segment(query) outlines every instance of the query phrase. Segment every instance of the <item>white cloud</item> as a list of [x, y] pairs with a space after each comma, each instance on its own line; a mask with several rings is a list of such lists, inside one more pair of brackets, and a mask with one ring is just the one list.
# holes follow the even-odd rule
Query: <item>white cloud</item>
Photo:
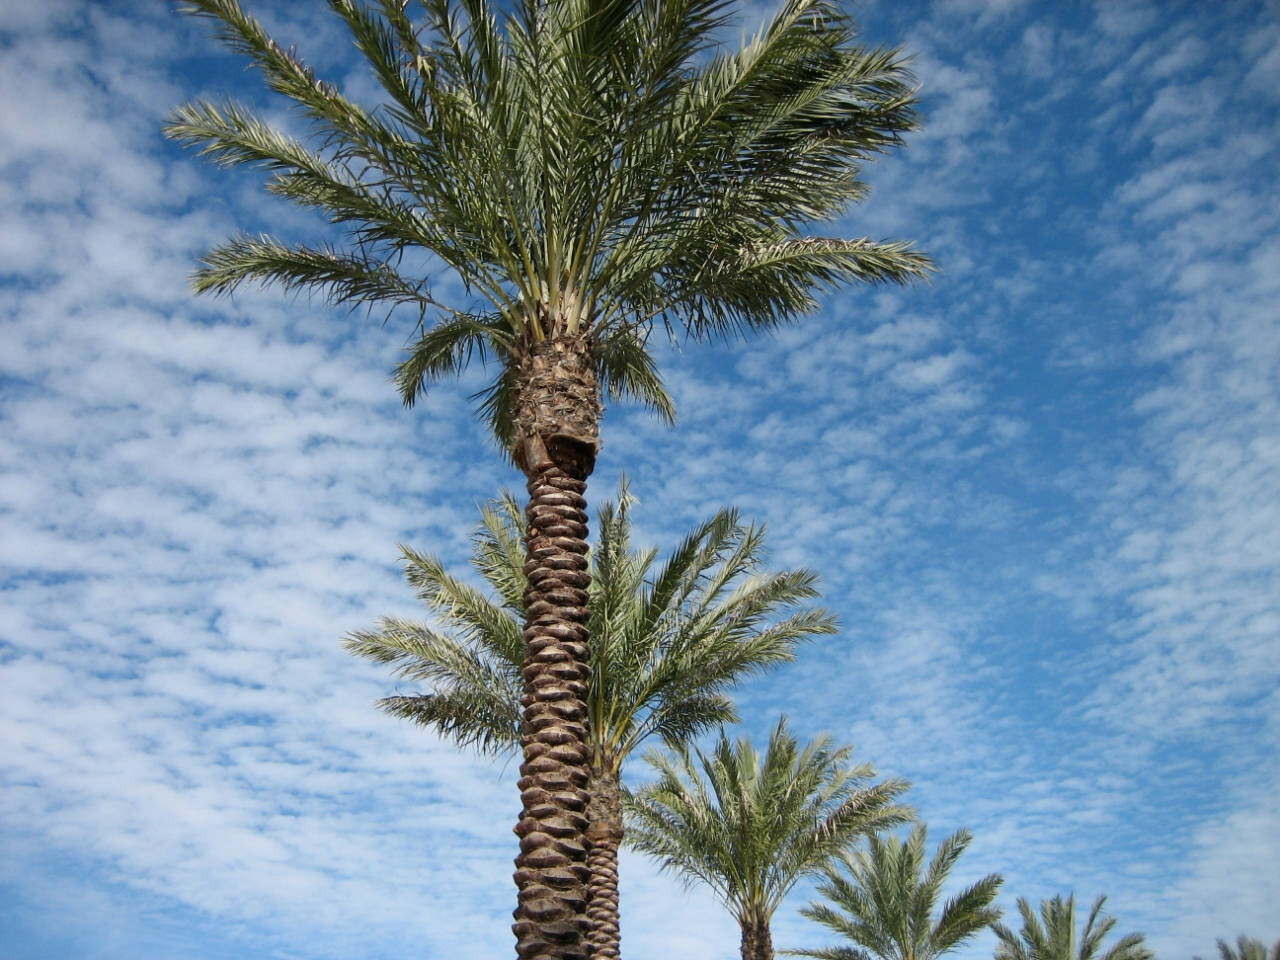
[[[1280, 881], [1273, 867], [1280, 856], [1280, 844], [1273, 826], [1280, 816], [1272, 769], [1270, 778], [1259, 778], [1259, 786], [1249, 795], [1230, 798], [1235, 802], [1218, 807], [1196, 832], [1190, 871], [1176, 880], [1167, 894], [1175, 921], [1171, 931], [1155, 933], [1154, 941], [1164, 954], [1191, 949], [1206, 957], [1213, 950], [1213, 940], [1203, 932], [1217, 930], [1231, 943], [1239, 933], [1270, 941], [1274, 936], [1274, 905], [1280, 901]], [[1251, 879], [1247, 884], [1239, 883], [1242, 875]]]
[[[659, 352], [682, 416], [673, 432], [633, 409], [610, 409], [593, 497], [606, 496], [624, 467], [642, 501], [641, 537], [662, 544], [723, 504], [769, 524], [775, 563], [815, 567], [846, 633], [741, 692], [748, 728], [759, 735], [785, 710], [806, 734], [832, 728], [886, 772], [907, 774], [934, 837], [965, 824], [978, 835], [965, 872], [1007, 874], [1006, 897], [1109, 893], [1123, 929], [1146, 928], [1166, 951], [1259, 927], [1275, 897], [1264, 848], [1276, 820], [1274, 763], [1280, 444], [1276, 431], [1276, 281], [1274, 18], [1165, 17], [1152, 5], [1097, 4], [1093, 19], [1016, 4], [962, 3], [909, 27], [931, 117], [904, 152], [872, 168], [873, 200], [833, 230], [918, 238], [945, 268], [931, 289], [852, 291], [767, 342]], [[2, 28], [31, 37], [0, 48], [3, 119], [0, 269], [8, 275], [0, 369], [1, 670], [4, 677], [3, 882], [25, 895], [24, 915], [61, 905], [44, 930], [108, 918], [129, 934], [94, 944], [103, 956], [220, 956], [226, 929], [245, 952], [283, 957], [370, 956], [411, 949], [467, 958], [507, 951], [515, 768], [478, 763], [370, 708], [391, 681], [341, 653], [336, 638], [386, 612], [414, 612], [393, 563], [400, 539], [462, 563], [476, 503], [519, 481], [471, 419], [478, 373], [437, 389], [411, 415], [400, 410], [387, 380], [404, 333], [368, 318], [248, 290], [231, 301], [193, 301], [183, 280], [200, 249], [238, 226], [312, 230], [316, 221], [264, 201], [252, 177], [230, 177], [176, 157], [157, 135], [161, 116], [199, 84], [176, 58], [211, 49], [204, 29], [163, 13], [124, 19], [108, 8], [53, 4], [6, 8]], [[718, 905], [624, 859], [624, 944], [644, 955], [734, 957], [737, 930]], [[264, 19], [340, 77], [352, 76], [335, 20], [272, 4]], [[779, 946], [818, 942], [790, 911], [779, 917]], [[245, 80], [235, 66], [208, 89]], [[989, 937], [961, 957], [990, 955]]]
[[1094, 6], [1097, 26], [1104, 35], [1116, 36], [1128, 39], [1146, 31], [1157, 24], [1160, 20], [1158, 8], [1147, 3], [1140, 2], [1122, 2], [1118, 3], [1113, 0], [1095, 0]]

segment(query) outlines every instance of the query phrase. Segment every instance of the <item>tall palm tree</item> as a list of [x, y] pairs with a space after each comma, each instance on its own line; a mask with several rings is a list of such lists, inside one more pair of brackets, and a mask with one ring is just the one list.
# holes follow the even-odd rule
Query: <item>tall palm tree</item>
[[[493, 378], [480, 396], [482, 413], [527, 479], [530, 519], [521, 819], [516, 932], [520, 957], [580, 957], [585, 920], [587, 737], [586, 480], [596, 461], [602, 395], [635, 398], [670, 419], [675, 412], [645, 345], [654, 325], [704, 339], [773, 327], [817, 307], [816, 293], [849, 282], [906, 282], [928, 271], [928, 260], [904, 243], [808, 236], [810, 225], [836, 218], [867, 193], [859, 169], [915, 125], [914, 87], [899, 52], [859, 47], [854, 25], [832, 0], [787, 0], [755, 37], [738, 50], [713, 52], [717, 34], [730, 18], [725, 0], [421, 0], [411, 14], [407, 0], [330, 0], [382, 88], [386, 102], [362, 107], [271, 37], [237, 0], [190, 0], [186, 8], [213, 21], [221, 38], [261, 69], [267, 86], [299, 108], [313, 136], [295, 138], [240, 103], [197, 101], [177, 109], [165, 132], [223, 165], [255, 164], [268, 170], [267, 190], [324, 214], [344, 237], [340, 245], [291, 245], [269, 236], [236, 236], [207, 252], [193, 282], [197, 290], [226, 294], [247, 280], [322, 293], [333, 302], [406, 309], [421, 332], [396, 374], [405, 403], [475, 359], [495, 361]], [[469, 299], [445, 303], [428, 285], [430, 267], [454, 272]]]
[[[806, 602], [817, 596], [816, 578], [806, 570], [764, 571], [762, 528], [742, 525], [734, 511], [723, 511], [690, 532], [663, 563], [657, 564], [657, 550], [632, 548], [630, 511], [633, 502], [624, 485], [620, 499], [599, 511], [597, 542], [590, 555], [589, 617], [592, 673], [588, 687], [590, 769], [589, 948], [593, 958], [613, 960], [619, 956], [617, 853], [623, 834], [620, 776], [624, 761], [640, 744], [655, 736], [672, 745], [737, 717], [725, 690], [746, 676], [792, 658], [795, 645], [808, 637], [835, 632], [834, 619]], [[430, 694], [388, 697], [379, 703], [389, 713], [421, 723], [462, 745], [495, 755], [519, 746], [523, 656], [521, 630], [527, 586], [522, 545], [527, 524], [517, 503], [508, 496], [486, 507], [474, 542], [473, 565], [494, 590], [493, 599], [449, 574], [440, 562], [405, 548], [405, 575], [443, 628], [384, 618], [375, 630], [353, 633], [345, 643], [352, 653], [393, 667], [401, 678], [431, 684]]]
[[1026, 898], [1019, 898], [1018, 907], [1024, 924], [1019, 935], [998, 922], [993, 927], [999, 941], [995, 954], [996, 960], [1152, 960], [1155, 954], [1144, 945], [1144, 934], [1131, 932], [1102, 953], [1102, 942], [1118, 922], [1115, 917], [1101, 913], [1107, 897], [1098, 896], [1077, 939], [1074, 894], [1064, 900], [1060, 895], [1041, 902], [1039, 919]]
[[770, 918], [800, 878], [818, 873], [836, 856], [863, 835], [910, 820], [911, 810], [893, 801], [908, 788], [905, 781], [893, 779], [867, 786], [875, 772], [869, 764], [849, 767], [850, 748], [834, 749], [826, 736], [801, 747], [782, 719], [773, 731], [763, 759], [745, 738], [732, 743], [723, 732], [709, 755], [680, 744], [671, 757], [651, 753], [646, 757], [660, 775], [657, 781], [628, 799], [628, 844], [657, 858], [664, 868], [710, 887], [741, 925], [741, 960], [773, 960]]
[[[1280, 960], [1280, 938], [1275, 942], [1269, 950], [1263, 941], [1242, 934], [1238, 936], [1235, 946], [1222, 939], [1216, 940], [1221, 960]], [[1194, 960], [1201, 960], [1198, 956]]]
[[905, 843], [895, 835], [869, 837], [867, 849], [841, 855], [840, 870], [831, 865], [817, 891], [832, 904], [814, 903], [801, 911], [805, 916], [827, 926], [855, 945], [785, 952], [829, 960], [934, 960], [960, 945], [999, 919], [1001, 910], [991, 905], [1003, 881], [998, 874], [989, 875], [948, 900], [935, 920], [934, 916], [943, 885], [956, 861], [971, 841], [971, 835], [962, 829], [941, 842], [925, 869], [926, 826], [916, 826]]

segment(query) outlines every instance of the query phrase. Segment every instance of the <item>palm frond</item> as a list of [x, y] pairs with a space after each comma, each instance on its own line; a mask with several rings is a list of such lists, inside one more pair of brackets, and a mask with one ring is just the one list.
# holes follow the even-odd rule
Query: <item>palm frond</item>
[[680, 609], [686, 599], [695, 589], [703, 571], [713, 566], [726, 545], [741, 538], [736, 511], [721, 511], [689, 533], [672, 553], [654, 578], [644, 598], [640, 626], [645, 633], [652, 632], [662, 618], [671, 615], [671, 611]]
[[[700, 693], [676, 700], [660, 711], [655, 711], [644, 732], [646, 737], [651, 733], [657, 736], [669, 747], [692, 741], [702, 734], [717, 727], [738, 722], [739, 718], [734, 702], [722, 693]], [[634, 738], [623, 748], [632, 749], [641, 742], [642, 738]]]
[[216, 35], [235, 51], [249, 58], [262, 72], [268, 87], [302, 107], [314, 121], [341, 132], [354, 140], [372, 140], [389, 134], [360, 107], [342, 95], [335, 85], [320, 80], [314, 71], [291, 50], [284, 49], [270, 36], [256, 19], [246, 13], [238, 0], [189, 0], [183, 11], [210, 19], [215, 25]]
[[598, 343], [595, 351], [600, 380], [607, 397], [611, 399], [630, 399], [638, 402], [654, 411], [667, 423], [675, 423], [675, 403], [664, 386], [653, 359], [642, 340], [633, 330], [623, 329], [611, 332]]
[[403, 5], [393, 0], [379, 0], [381, 18], [364, 5], [346, 0], [330, 0], [330, 6], [347, 24], [356, 46], [364, 55], [380, 84], [399, 109], [395, 116], [409, 123], [420, 122], [429, 115], [430, 102], [422, 71], [430, 66], [428, 51], [422, 47]]
[[395, 696], [378, 700], [378, 707], [390, 716], [411, 721], [432, 730], [461, 747], [473, 749], [480, 754], [499, 755], [518, 747], [519, 742], [520, 718], [518, 711], [511, 709], [518, 702], [507, 698], [490, 697], [478, 689], [459, 688], [427, 695]]
[[878, 955], [863, 949], [851, 947], [838, 946], [836, 947], [801, 949], [784, 949], [776, 952], [783, 955], [816, 957], [822, 960], [876, 960]]
[[506, 610], [518, 618], [522, 618], [524, 609], [524, 593], [527, 586], [527, 578], [524, 572], [526, 557], [523, 539], [526, 527], [523, 511], [511, 493], [506, 493], [482, 508], [482, 522], [473, 539], [473, 565], [498, 594]]
[[445, 620], [464, 642], [486, 650], [494, 658], [516, 668], [522, 665], [525, 651], [523, 638], [522, 611], [518, 614], [499, 606], [477, 589], [450, 575], [438, 560], [402, 546], [406, 578], [428, 610]]
[[772, 272], [796, 278], [813, 286], [833, 287], [842, 282], [861, 280], [875, 283], [889, 281], [901, 283], [925, 277], [933, 268], [932, 261], [903, 242], [876, 242], [866, 238], [851, 240], [832, 238], [806, 237], [755, 246], [742, 251], [725, 266], [745, 278], [761, 282]]
[[202, 259], [203, 266], [192, 276], [196, 292], [232, 293], [245, 280], [278, 285], [287, 291], [321, 288], [334, 303], [410, 304], [421, 311], [435, 303], [421, 288], [408, 284], [390, 264], [373, 261], [358, 255], [342, 254], [328, 248], [290, 247], [270, 236], [257, 237], [239, 236], [207, 251]]
[[405, 406], [412, 407], [423, 394], [428, 384], [459, 373], [478, 355], [482, 361], [492, 355], [503, 356], [510, 345], [510, 329], [501, 315], [459, 315], [424, 330], [417, 340], [408, 350], [409, 356], [395, 369], [394, 378]]
[[518, 704], [523, 685], [517, 665], [494, 657], [490, 650], [465, 643], [422, 625], [384, 617], [375, 631], [355, 631], [343, 641], [351, 654], [394, 667], [396, 675], [408, 681], [429, 683], [434, 691], [430, 696], [390, 697], [378, 702], [383, 711], [428, 726], [462, 746], [469, 746], [486, 753], [500, 753], [518, 744], [519, 718]]

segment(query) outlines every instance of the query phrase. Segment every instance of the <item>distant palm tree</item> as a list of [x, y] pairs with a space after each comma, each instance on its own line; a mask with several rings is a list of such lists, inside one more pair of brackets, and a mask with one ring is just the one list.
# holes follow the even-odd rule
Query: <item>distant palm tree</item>
[[912, 811], [893, 802], [909, 785], [898, 778], [867, 786], [875, 772], [869, 764], [849, 767], [850, 748], [834, 749], [826, 736], [801, 748], [782, 718], [772, 734], [763, 760], [745, 738], [731, 743], [723, 732], [710, 755], [680, 745], [671, 757], [651, 753], [645, 757], [657, 770], [660, 779], [628, 799], [628, 844], [658, 859], [662, 867], [709, 886], [741, 925], [741, 960], [773, 960], [770, 918], [800, 878], [817, 873], [859, 837], [909, 821]]
[[[624, 485], [618, 504], [608, 504], [599, 512], [597, 542], [591, 554], [589, 600], [592, 671], [588, 687], [590, 769], [588, 945], [594, 958], [619, 957], [617, 854], [623, 835], [620, 776], [624, 760], [652, 735], [674, 745], [737, 717], [725, 690], [750, 674], [792, 658], [795, 645], [808, 637], [835, 632], [834, 619], [806, 603], [817, 596], [815, 576], [806, 570], [763, 571], [763, 529], [741, 524], [735, 511], [722, 511], [687, 535], [663, 564], [656, 565], [657, 551], [632, 549], [630, 510], [633, 502]], [[497, 595], [494, 600], [449, 574], [440, 562], [404, 548], [406, 576], [443, 628], [384, 618], [376, 630], [353, 633], [345, 643], [351, 653], [395, 667], [401, 677], [430, 684], [430, 694], [391, 697], [379, 702], [386, 711], [433, 729], [460, 744], [492, 755], [519, 748], [523, 655], [521, 627], [527, 595], [523, 543], [527, 523], [517, 503], [507, 496], [484, 509], [472, 562]]]
[[[1239, 934], [1235, 948], [1225, 940], [1218, 939], [1217, 944], [1221, 960], [1280, 960], [1280, 939], [1277, 940], [1269, 950], [1262, 941]], [[1193, 960], [1202, 960], [1198, 956]]]
[[1107, 897], [1101, 896], [1095, 901], [1078, 939], [1076, 933], [1074, 893], [1064, 900], [1061, 895], [1042, 901], [1039, 919], [1026, 899], [1019, 898], [1018, 905], [1023, 921], [1023, 926], [1019, 936], [998, 922], [993, 928], [999, 940], [994, 960], [1151, 960], [1155, 954], [1143, 945], [1144, 935], [1139, 933], [1128, 934], [1105, 952], [1101, 952], [1102, 941], [1116, 925], [1116, 918], [1100, 913]]
[[803, 915], [828, 927], [855, 945], [816, 949], [790, 950], [785, 953], [831, 960], [934, 960], [958, 946], [999, 919], [1001, 911], [991, 905], [1003, 881], [998, 874], [989, 875], [947, 901], [935, 920], [934, 913], [944, 884], [953, 865], [972, 839], [964, 829], [943, 840], [925, 870], [926, 826], [916, 826], [905, 843], [895, 835], [868, 837], [868, 849], [842, 854], [840, 866], [830, 865], [818, 890], [832, 905], [814, 903], [801, 911]]
[[[930, 261], [903, 243], [808, 235], [813, 225], [836, 219], [867, 193], [861, 165], [901, 143], [901, 133], [915, 126], [915, 86], [899, 52], [860, 47], [854, 23], [834, 0], [786, 0], [742, 49], [715, 50], [731, 15], [724, 0], [499, 0], [330, 0], [379, 86], [381, 103], [360, 104], [277, 41], [235, 0], [187, 0], [302, 118], [304, 134], [297, 137], [241, 103], [206, 100], [179, 107], [164, 132], [224, 166], [249, 165], [267, 171], [267, 190], [327, 218], [339, 242], [295, 245], [270, 236], [237, 235], [206, 253], [194, 280], [197, 291], [229, 293], [248, 281], [317, 293], [333, 302], [406, 313], [420, 334], [396, 376], [406, 404], [475, 360], [492, 361], [481, 412], [526, 478], [532, 520], [527, 559], [539, 569], [528, 608], [521, 849], [516, 865], [518, 954], [523, 958], [581, 958], [586, 898], [585, 789], [589, 778], [584, 701], [589, 666], [585, 617], [586, 483], [596, 461], [603, 398], [632, 397], [671, 419], [675, 411], [647, 345], [655, 326], [705, 340], [776, 327], [816, 308], [818, 292], [852, 283], [907, 282], [925, 275]], [[448, 270], [466, 296], [441, 298], [430, 274]]]

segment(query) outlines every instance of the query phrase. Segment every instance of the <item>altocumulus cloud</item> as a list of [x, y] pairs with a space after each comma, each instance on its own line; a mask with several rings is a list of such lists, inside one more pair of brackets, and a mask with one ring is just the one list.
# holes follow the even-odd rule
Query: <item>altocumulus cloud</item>
[[[805, 735], [831, 729], [884, 771], [914, 779], [913, 801], [937, 835], [965, 824], [977, 835], [965, 873], [1005, 872], [1007, 897], [1108, 893], [1125, 929], [1144, 928], [1165, 955], [1208, 954], [1215, 936], [1275, 936], [1278, 759], [1280, 436], [1277, 432], [1280, 23], [1268, 5], [1045, 4], [969, 0], [934, 4], [863, 3], [857, 12], [872, 42], [905, 43], [924, 86], [926, 123], [904, 152], [872, 170], [873, 196], [840, 230], [917, 239], [943, 267], [929, 288], [840, 292], [814, 317], [764, 343], [659, 348], [682, 418], [673, 432], [626, 408], [609, 410], [598, 499], [625, 467], [641, 500], [642, 537], [660, 545], [726, 503], [768, 523], [776, 562], [815, 567], [846, 630], [740, 694], [747, 730], [761, 736], [782, 710]], [[252, 175], [224, 176], [167, 147], [157, 127], [171, 106], [198, 93], [257, 88], [195, 25], [165, 10], [69, 2], [10, 6], [0, 14], [1, 318], [0, 546], [3, 793], [4, 952], [12, 955], [374, 957], [394, 949], [478, 959], [507, 951], [514, 769], [475, 761], [371, 710], [391, 682], [342, 653], [336, 638], [382, 614], [415, 612], [393, 564], [397, 540], [463, 564], [476, 503], [519, 481], [471, 420], [472, 373], [404, 413], [386, 379], [408, 332], [405, 323], [251, 291], [220, 303], [192, 299], [184, 280], [201, 248], [239, 227], [297, 233], [322, 226], [262, 199]], [[698, 892], [688, 896], [636, 858], [624, 861], [624, 940], [640, 956], [735, 957], [734, 925]], [[355, 92], [373, 90], [322, 5], [259, 3], [266, 21]], [[774, 939], [782, 946], [815, 943], [815, 932], [784, 908]], [[990, 955], [988, 938], [960, 957]]]

